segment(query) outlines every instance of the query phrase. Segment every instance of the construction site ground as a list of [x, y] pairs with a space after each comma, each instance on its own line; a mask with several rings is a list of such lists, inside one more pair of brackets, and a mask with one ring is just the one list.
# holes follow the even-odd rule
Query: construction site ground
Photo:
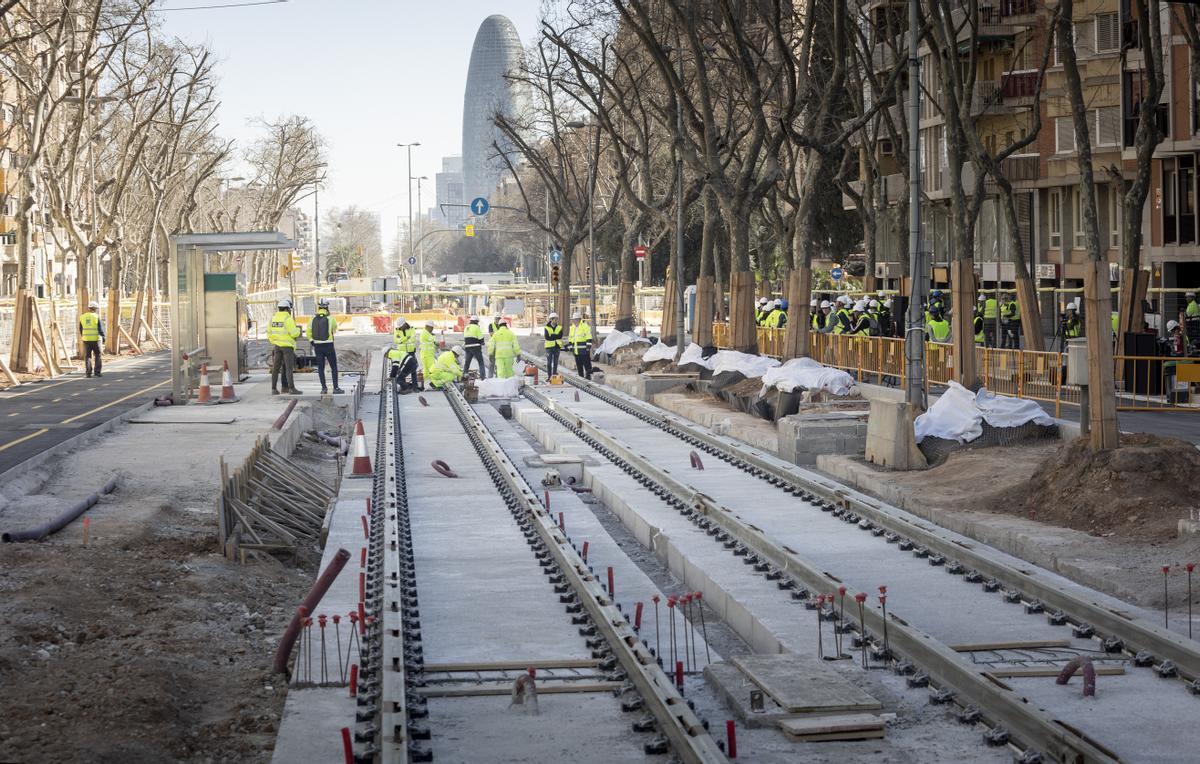
[[[1137, 495], [1140, 486], [1147, 497], [1145, 518], [1153, 518], [1154, 533], [1146, 533], [1136, 520], [1112, 518], [1089, 531], [1064, 526], [1062, 517], [1050, 511], [1029, 513], [1029, 508], [1014, 498], [1043, 466], [1054, 464], [1065, 442], [1053, 440], [1010, 446], [961, 449], [934, 469], [906, 472], [883, 469], [866, 462], [860, 454], [818, 456], [817, 469], [857, 489], [1071, 579], [1144, 607], [1161, 610], [1166, 601], [1172, 610], [1171, 628], [1186, 633], [1187, 577], [1181, 574], [1183, 564], [1200, 560], [1200, 535], [1178, 535], [1163, 531], [1165, 521], [1155, 513], [1161, 502], [1151, 497], [1164, 490], [1188, 497], [1191, 486], [1200, 485], [1200, 470], [1164, 486], [1162, 474], [1135, 470], [1121, 473], [1124, 495]], [[679, 387], [653, 396], [653, 403], [708, 427], [720, 422], [730, 435], [760, 448], [767, 447], [773, 424], [737, 410], [713, 396]], [[1200, 420], [1185, 414], [1174, 414], [1183, 440], [1175, 441], [1181, 449], [1200, 436]], [[608, 381], [622, 387], [630, 368], [605, 366]], [[1087, 494], [1101, 508], [1110, 500], [1101, 486]], [[1161, 568], [1165, 565], [1173, 566], [1165, 595]], [[1197, 614], [1193, 628], [1200, 628], [1200, 607], [1193, 607]], [[1186, 518], [1186, 511], [1173, 506], [1169, 511]], [[1018, 515], [1012, 511], [1017, 505], [1024, 507]]]
[[[114, 473], [119, 479], [117, 488], [86, 513], [90, 526], [85, 547], [81, 519], [43, 541], [0, 545], [0, 733], [0, 761], [269, 761], [286, 689], [284, 678], [271, 675], [271, 657], [283, 628], [312, 582], [320, 550], [288, 562], [260, 561], [243, 566], [218, 554], [215, 501], [219, 491], [219, 458], [237, 467], [260, 436], [267, 435], [307, 471], [331, 483], [337, 475], [336, 449], [301, 438], [302, 430], [341, 428], [351, 395], [319, 400], [316, 374], [297, 374], [297, 386], [306, 393], [281, 431], [271, 429], [290, 399], [271, 396], [265, 372], [259, 369], [235, 388], [241, 401], [231, 405], [151, 408], [83, 447], [56, 456], [0, 485], [0, 529], [23, 530], [54, 517], [75, 500], [95, 491]], [[382, 347], [385, 337], [347, 338], [346, 347]], [[341, 385], [350, 393], [355, 381], [347, 378]]]

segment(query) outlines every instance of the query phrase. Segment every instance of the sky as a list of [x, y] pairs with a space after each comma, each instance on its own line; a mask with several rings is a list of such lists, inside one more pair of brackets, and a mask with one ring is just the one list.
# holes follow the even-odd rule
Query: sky
[[[355, 205], [379, 212], [385, 246], [395, 239], [398, 217], [407, 218], [406, 152], [394, 144], [414, 142], [412, 176], [429, 176], [422, 184], [422, 206], [434, 206], [434, 178], [444, 156], [460, 154], [463, 96], [471, 49], [478, 26], [488, 15], [500, 13], [512, 20], [525, 44], [538, 32], [538, 0], [298, 0], [259, 6], [182, 10], [186, 7], [221, 5], [245, 0], [159, 0], [164, 34], [190, 42], [206, 43], [217, 56], [220, 133], [244, 148], [256, 134], [249, 120], [295, 114], [308, 116], [328, 142], [329, 178], [319, 197], [322, 218], [330, 207]], [[300, 203], [312, 215], [312, 197]], [[415, 217], [417, 184], [412, 184]]]

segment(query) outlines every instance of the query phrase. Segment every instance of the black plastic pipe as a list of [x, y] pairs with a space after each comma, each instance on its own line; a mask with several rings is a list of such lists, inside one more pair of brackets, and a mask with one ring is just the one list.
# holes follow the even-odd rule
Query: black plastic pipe
[[108, 480], [98, 492], [89, 495], [71, 507], [55, 519], [35, 528], [23, 531], [5, 532], [0, 535], [0, 540], [4, 543], [41, 540], [65, 527], [97, 503], [101, 495], [112, 493], [117, 484], [117, 476]]

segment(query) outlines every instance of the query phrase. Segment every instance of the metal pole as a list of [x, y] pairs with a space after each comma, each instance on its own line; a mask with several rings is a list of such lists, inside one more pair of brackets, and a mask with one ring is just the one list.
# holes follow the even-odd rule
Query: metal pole
[[[683, 352], [685, 339], [684, 322], [683, 251], [684, 219], [683, 184], [683, 161], [682, 154], [683, 132], [682, 106], [677, 96], [676, 101], [676, 139], [678, 143], [676, 150], [676, 236], [673, 267], [675, 281], [676, 301], [675, 311], [676, 333], [676, 343], [675, 362], [679, 361]], [[676, 49], [679, 53], [679, 77], [682, 84], [684, 76], [682, 51], [677, 43]]]
[[319, 242], [319, 185], [314, 182], [314, 280], [318, 290], [322, 283], [321, 276]]
[[[417, 178], [418, 190], [418, 232], [419, 234], [423, 231], [422, 208], [422, 183], [423, 177]], [[423, 254], [422, 254], [418, 262], [418, 269], [422, 272], [424, 271]]]
[[598, 300], [596, 282], [596, 262], [594, 246], [594, 193], [596, 181], [596, 155], [599, 150], [599, 125], [595, 126], [596, 136], [593, 152], [589, 154], [589, 190], [588, 194], [589, 208], [588, 238], [589, 256], [589, 274], [592, 310], [592, 317], [593, 331], [598, 331]]
[[414, 246], [411, 185], [412, 181], [411, 170], [411, 154], [412, 144], [407, 145], [408, 167], [407, 171], [408, 181], [407, 191], [408, 201], [408, 232], [410, 255], [411, 260], [414, 256]]
[[909, 246], [911, 287], [906, 326], [906, 402], [919, 410], [925, 410], [925, 353], [922, 302], [928, 288], [928, 270], [921, 244], [920, 207], [921, 188], [920, 165], [920, 136], [919, 37], [918, 32], [920, 21], [919, 0], [909, 0], [908, 17], [909, 74], [908, 155], [909, 163]]

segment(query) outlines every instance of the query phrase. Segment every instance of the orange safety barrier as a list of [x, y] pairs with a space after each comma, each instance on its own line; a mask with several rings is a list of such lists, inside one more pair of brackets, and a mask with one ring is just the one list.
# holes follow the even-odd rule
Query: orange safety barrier
[[[976, 347], [978, 369], [981, 383], [991, 392], [1054, 404], [1056, 415], [1061, 415], [1061, 406], [1081, 404], [1081, 388], [1066, 382], [1066, 361], [1064, 353]], [[1117, 406], [1118, 410], [1151, 410], [1200, 411], [1200, 359], [1118, 355], [1113, 358], [1118, 381]], [[897, 338], [823, 334], [809, 333], [809, 356], [827, 366], [843, 369], [855, 376], [858, 381], [903, 387], [906, 376], [903, 339]], [[952, 344], [927, 342], [925, 346], [926, 385], [945, 385], [953, 378], [954, 362]], [[758, 327], [757, 334], [760, 353], [782, 359], [784, 330]], [[728, 326], [724, 321], [713, 325], [714, 343], [720, 348], [727, 348]]]

